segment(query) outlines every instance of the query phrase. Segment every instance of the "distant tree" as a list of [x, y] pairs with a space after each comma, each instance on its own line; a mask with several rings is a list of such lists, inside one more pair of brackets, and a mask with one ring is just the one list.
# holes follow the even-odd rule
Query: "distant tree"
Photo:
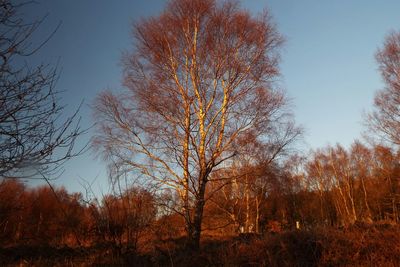
[[351, 168], [350, 156], [347, 150], [338, 144], [334, 147], [329, 147], [315, 152], [312, 159], [307, 167], [309, 179], [314, 180], [314, 190], [318, 191], [320, 197], [321, 219], [328, 220], [330, 217], [327, 208], [328, 202], [333, 201], [340, 224], [352, 224], [358, 220], [358, 213], [356, 197], [356, 180]]
[[369, 201], [370, 203], [370, 199], [368, 186], [371, 179], [372, 173], [371, 175], [372, 169], [371, 167], [372, 163], [372, 154], [370, 150], [364, 145], [358, 141], [355, 141], [351, 147], [350, 153], [350, 162], [352, 170], [352, 173], [359, 184], [359, 191], [362, 192], [362, 196], [363, 201], [358, 200], [359, 204], [363, 203], [363, 207], [360, 216], [365, 221], [372, 222], [372, 216]]
[[[288, 187], [285, 183], [290, 181], [283, 181], [287, 178], [284, 170], [289, 168], [283, 162], [287, 144], [280, 146], [275, 140], [273, 148], [267, 144], [258, 142], [250, 136], [247, 136], [240, 144], [242, 151], [246, 150], [246, 153], [242, 153], [236, 157], [232, 165], [223, 171], [213, 173], [211, 179], [213, 182], [210, 186], [208, 191], [213, 194], [206, 194], [212, 203], [211, 207], [207, 207], [209, 211], [213, 208], [215, 216], [209, 220], [208, 224], [214, 223], [214, 228], [220, 225], [229, 225], [236, 233], [241, 232], [255, 232], [259, 233], [264, 230], [262, 221], [266, 220], [266, 213], [268, 212], [265, 208], [267, 197], [279, 192], [281, 197], [280, 202], [284, 202]], [[213, 219], [217, 216], [225, 219], [223, 223]], [[226, 184], [227, 180], [227, 176], [230, 184]], [[281, 158], [280, 162], [276, 159]], [[292, 157], [291, 161], [295, 161]], [[220, 188], [219, 192], [216, 191]]]
[[393, 153], [392, 149], [379, 145], [370, 148], [356, 140], [348, 150], [339, 145], [332, 147], [327, 147], [314, 152], [311, 159], [305, 165], [306, 172], [307, 188], [309, 192], [314, 192], [316, 196], [316, 205], [318, 212], [314, 214], [314, 219], [320, 222], [339, 225], [348, 225], [360, 221], [369, 223], [380, 220], [390, 220], [394, 222], [399, 222], [400, 198], [399, 173], [400, 169], [399, 160], [399, 153]]
[[98, 226], [106, 241], [111, 241], [116, 247], [120, 248], [124, 246], [135, 251], [138, 249], [139, 242], [142, 236], [155, 220], [156, 216], [156, 208], [154, 198], [151, 193], [143, 189], [137, 188], [131, 188], [122, 192], [118, 195], [107, 195], [104, 197], [100, 207], [100, 213], [96, 218]]
[[63, 121], [60, 119], [63, 108], [59, 103], [59, 93], [54, 89], [57, 78], [57, 69], [47, 65], [29, 66], [25, 60], [43, 46], [48, 40], [34, 46], [32, 36], [41, 23], [41, 19], [31, 23], [25, 21], [20, 11], [26, 3], [17, 4], [13, 1], [3, 0], [0, 3], [0, 177], [9, 178], [31, 177], [37, 175], [45, 175], [55, 172], [64, 161], [79, 153], [73, 151], [74, 144], [78, 135], [82, 133], [79, 127], [76, 113]]
[[25, 187], [21, 180], [15, 179], [5, 179], [0, 182], [0, 246], [5, 246], [13, 244], [24, 244], [73, 245], [81, 243], [79, 233], [86, 234], [83, 231], [88, 229], [89, 223], [86, 217], [85, 211], [87, 210], [81, 203], [81, 194], [70, 194], [63, 188], [51, 188], [48, 186], [42, 186], [35, 188], [31, 188]]
[[378, 51], [376, 58], [379, 64], [379, 69], [385, 83], [385, 88], [380, 91], [376, 94], [374, 103], [375, 109], [368, 117], [368, 123], [371, 129], [377, 133], [386, 140], [396, 145], [400, 145], [400, 32], [394, 32], [387, 36], [384, 45], [382, 49]]
[[373, 163], [371, 164], [374, 180], [371, 188], [370, 189], [374, 199], [375, 218], [379, 219], [390, 220], [396, 222], [400, 222], [400, 152], [394, 153], [393, 149], [378, 145], [373, 148]]
[[282, 38], [267, 14], [255, 18], [232, 2], [219, 2], [212, 0], [174, 0], [169, 2], [166, 9], [160, 16], [146, 19], [135, 25], [134, 34], [136, 46], [132, 54], [124, 56], [126, 93], [118, 96], [106, 91], [98, 97], [95, 111], [99, 129], [95, 143], [119, 170], [137, 173], [147, 181], [157, 185], [160, 189], [173, 188], [180, 197], [179, 206], [174, 209], [184, 216], [190, 246], [197, 250], [199, 245], [207, 183], [213, 180], [211, 173], [222, 166], [224, 162], [229, 165], [236, 156], [244, 152], [239, 142], [248, 136], [266, 143], [285, 144], [285, 140], [292, 140], [301, 132], [294, 125], [291, 115], [286, 108], [287, 101], [282, 91], [276, 89], [273, 82], [279, 74], [279, 49], [282, 43]]
[[26, 209], [25, 205], [24, 196], [25, 188], [23, 184], [17, 180], [4, 180], [0, 182], [0, 246], [12, 244], [14, 242], [18, 240], [21, 229], [22, 219], [24, 215]]

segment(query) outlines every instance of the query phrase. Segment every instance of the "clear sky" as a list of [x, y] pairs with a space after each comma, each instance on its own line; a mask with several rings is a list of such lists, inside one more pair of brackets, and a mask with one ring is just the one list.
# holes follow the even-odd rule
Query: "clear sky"
[[[383, 87], [374, 57], [378, 47], [382, 45], [385, 35], [392, 30], [400, 30], [400, 0], [395, 0], [262, 0], [243, 0], [240, 5], [255, 14], [267, 7], [279, 29], [287, 40], [282, 51], [282, 83], [292, 101], [297, 122], [305, 128], [305, 151], [338, 142], [346, 146], [356, 138], [361, 138], [363, 112], [371, 109], [375, 91]], [[102, 0], [39, 0], [25, 11], [28, 18], [36, 18], [48, 14], [46, 19], [35, 36], [35, 40], [44, 39], [61, 22], [61, 26], [53, 37], [32, 59], [32, 63], [42, 62], [54, 64], [58, 63], [61, 69], [57, 89], [64, 91], [62, 102], [67, 105], [66, 112], [72, 113], [83, 99], [85, 103], [81, 110], [83, 128], [93, 123], [90, 105], [97, 94], [104, 89], [109, 88], [118, 91], [121, 87], [121, 69], [119, 65], [122, 51], [131, 49], [133, 42], [130, 34], [132, 22], [144, 16], [157, 15], [163, 8], [166, 2], [161, 0], [120, 0], [116, 1]], [[65, 172], [56, 183], [65, 185], [70, 191], [81, 191], [80, 177], [88, 181], [97, 179], [93, 186], [96, 191], [107, 193], [107, 183], [106, 164], [89, 152], [65, 164]], [[91, 131], [80, 140], [81, 144], [87, 142], [91, 136]]]

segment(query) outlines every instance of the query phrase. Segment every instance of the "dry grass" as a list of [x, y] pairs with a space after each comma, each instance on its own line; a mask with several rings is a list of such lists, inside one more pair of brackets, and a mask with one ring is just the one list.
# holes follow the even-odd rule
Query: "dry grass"
[[387, 224], [376, 224], [372, 225], [356, 224], [349, 228], [337, 229], [315, 229], [311, 231], [292, 231], [262, 236], [256, 235], [244, 235], [237, 237], [214, 238], [210, 237], [203, 238], [201, 251], [197, 253], [186, 250], [184, 238], [163, 240], [157, 240], [153, 242], [153, 249], [140, 254], [115, 248], [111, 246], [100, 246], [82, 249], [39, 247], [4, 248], [0, 250], [0, 266], [7, 266], [188, 266], [192, 267], [199, 266], [400, 266], [400, 227]]

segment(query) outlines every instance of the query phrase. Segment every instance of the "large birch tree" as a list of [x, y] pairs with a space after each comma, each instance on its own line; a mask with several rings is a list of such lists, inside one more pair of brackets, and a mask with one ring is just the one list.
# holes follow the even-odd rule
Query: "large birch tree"
[[235, 3], [210, 0], [173, 0], [168, 3], [165, 10], [159, 16], [144, 19], [134, 25], [134, 50], [123, 56], [125, 93], [117, 95], [106, 91], [98, 96], [95, 108], [99, 131], [93, 142], [112, 163], [119, 174], [128, 172], [140, 176], [142, 181], [157, 185], [159, 189], [172, 188], [178, 194], [180, 203], [174, 209], [184, 217], [190, 247], [198, 249], [199, 245], [207, 185], [213, 181], [212, 173], [232, 163], [236, 156], [244, 152], [242, 144], [248, 138], [255, 139], [262, 143], [268, 143], [270, 148], [277, 152], [301, 132], [295, 127], [287, 107], [287, 100], [283, 92], [276, 87], [276, 80], [279, 76], [279, 49], [282, 43], [282, 38], [267, 13], [254, 17]]

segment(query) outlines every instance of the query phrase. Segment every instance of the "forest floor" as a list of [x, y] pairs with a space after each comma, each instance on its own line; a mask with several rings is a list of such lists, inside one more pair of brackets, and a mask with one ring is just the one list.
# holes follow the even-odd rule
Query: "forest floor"
[[200, 252], [196, 253], [184, 250], [184, 239], [177, 239], [154, 242], [150, 250], [140, 253], [135, 253], [105, 246], [98, 246], [90, 248], [73, 248], [65, 247], [61, 248], [30, 246], [9, 247], [0, 249], [0, 266], [188, 266], [192, 267], [199, 266], [400, 266], [400, 226], [385, 224], [357, 224], [347, 228], [318, 229], [297, 231], [289, 231], [261, 236], [255, 235], [244, 235], [237, 237], [216, 238], [208, 236], [203, 238]]

